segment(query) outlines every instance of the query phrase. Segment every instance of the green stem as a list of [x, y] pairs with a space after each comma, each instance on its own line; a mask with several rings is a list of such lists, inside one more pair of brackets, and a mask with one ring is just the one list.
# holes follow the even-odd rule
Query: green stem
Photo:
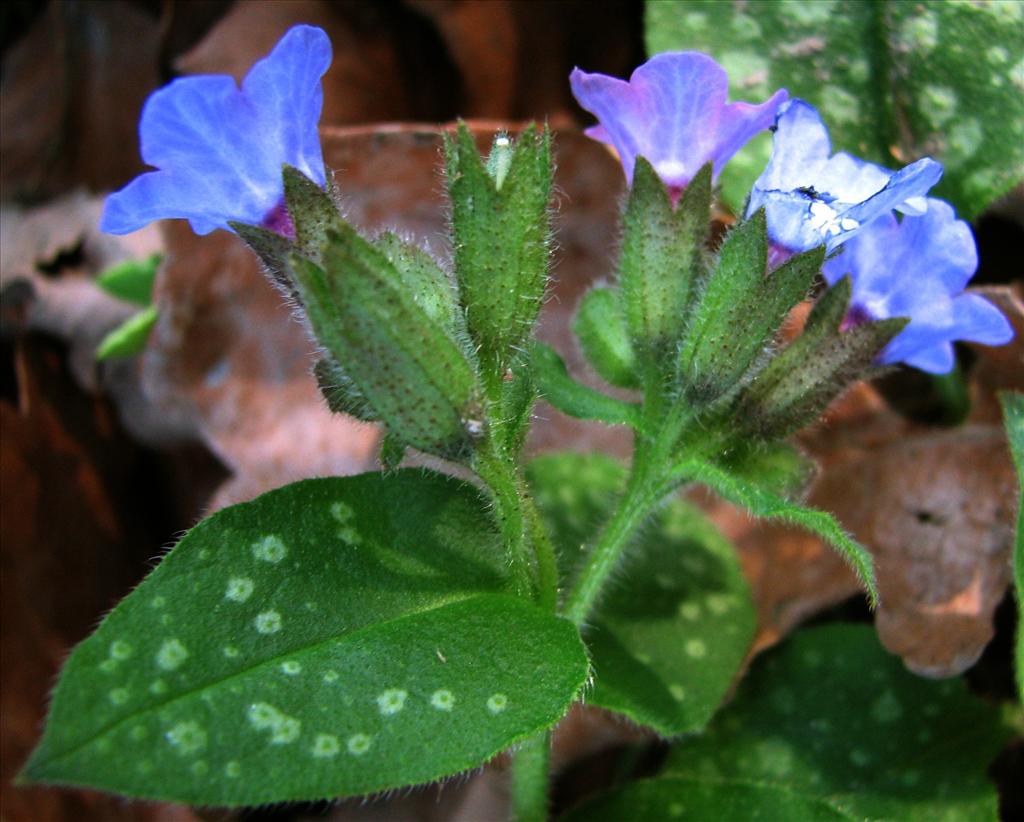
[[501, 457], [493, 446], [485, 446], [475, 453], [473, 468], [489, 489], [494, 507], [494, 512], [508, 557], [516, 595], [534, 598], [534, 578], [520, 490], [520, 483], [515, 467]]
[[587, 562], [566, 599], [563, 614], [578, 626], [585, 622], [632, 537], [658, 504], [675, 486], [668, 479], [666, 472], [670, 465], [673, 452], [682, 432], [692, 415], [679, 402], [664, 413], [659, 402], [657, 409], [652, 402], [643, 412], [647, 424], [657, 425], [655, 437], [646, 437], [640, 433], [636, 435], [632, 469], [625, 493], [597, 540]]
[[552, 611], [556, 611], [558, 596], [558, 571], [555, 550], [546, 527], [541, 519], [534, 502], [523, 481], [521, 493], [521, 499], [533, 548], [537, 571], [537, 581], [540, 607]]
[[511, 773], [511, 789], [512, 819], [516, 822], [546, 822], [548, 817], [550, 766], [550, 751], [551, 731], [545, 731], [528, 738], [513, 755]]

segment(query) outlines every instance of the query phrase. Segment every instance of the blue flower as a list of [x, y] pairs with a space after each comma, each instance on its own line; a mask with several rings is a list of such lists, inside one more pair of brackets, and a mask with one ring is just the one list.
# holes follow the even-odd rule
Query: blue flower
[[218, 228], [227, 228], [229, 220], [287, 230], [291, 227], [283, 208], [282, 165], [290, 164], [320, 185], [325, 185], [325, 172], [317, 128], [323, 102], [320, 79], [331, 63], [331, 43], [322, 29], [302, 25], [290, 29], [267, 57], [254, 64], [239, 88], [232, 77], [221, 75], [196, 76], [177, 79], [148, 98], [139, 124], [142, 160], [159, 170], [144, 173], [107, 199], [100, 224], [101, 231], [124, 235], [161, 218], [186, 218], [195, 232], [204, 235]]
[[926, 211], [920, 216], [905, 216], [901, 221], [892, 213], [874, 220], [842, 247], [842, 252], [826, 261], [822, 271], [830, 286], [847, 274], [852, 280], [851, 308], [845, 321], [850, 324], [893, 317], [910, 317], [910, 323], [882, 352], [878, 361], [886, 365], [901, 362], [931, 373], [947, 373], [954, 365], [953, 340], [961, 340], [1000, 346], [1014, 337], [1011, 325], [997, 308], [978, 295], [962, 293], [977, 267], [977, 251], [968, 223], [957, 219], [953, 207], [941, 200], [928, 198]]
[[570, 78], [573, 93], [581, 106], [595, 115], [601, 124], [585, 130], [588, 136], [613, 146], [618, 154], [630, 184], [637, 155], [649, 161], [676, 198], [703, 165], [711, 160], [716, 175], [733, 155], [758, 132], [770, 128], [779, 105], [789, 97], [785, 90], [779, 90], [767, 101], [759, 105], [739, 102], [727, 104], [728, 80], [726, 72], [711, 58], [699, 52], [668, 52], [653, 57], [633, 72], [628, 82], [601, 74], [589, 74], [575, 68]]
[[895, 172], [844, 153], [831, 154], [829, 135], [816, 110], [803, 100], [793, 99], [779, 108], [770, 162], [754, 185], [746, 216], [765, 206], [769, 237], [772, 241], [790, 252], [800, 252], [825, 244], [830, 251], [844, 242], [863, 226], [895, 209], [920, 214], [925, 194], [942, 176], [942, 165], [928, 157]]

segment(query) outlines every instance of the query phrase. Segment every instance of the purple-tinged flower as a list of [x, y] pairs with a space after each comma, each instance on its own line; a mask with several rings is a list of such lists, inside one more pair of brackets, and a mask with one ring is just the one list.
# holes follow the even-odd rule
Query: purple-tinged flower
[[831, 251], [844, 242], [863, 226], [895, 209], [911, 214], [920, 214], [928, 191], [942, 176], [942, 165], [927, 157], [895, 172], [844, 153], [830, 155], [830, 137], [817, 111], [803, 100], [793, 99], [781, 106], [778, 113], [771, 160], [754, 185], [746, 216], [765, 206], [769, 237], [774, 243], [790, 252], [802, 252], [823, 244]]
[[101, 231], [123, 235], [161, 218], [186, 218], [196, 234], [206, 234], [217, 228], [228, 228], [228, 220], [264, 226], [289, 234], [290, 222], [283, 210], [282, 165], [290, 164], [321, 186], [325, 184], [325, 172], [317, 128], [323, 103], [320, 79], [332, 61], [331, 44], [324, 30], [304, 25], [291, 28], [267, 57], [254, 64], [239, 88], [233, 78], [222, 74], [179, 78], [151, 95], [144, 106], [139, 129], [143, 161], [159, 170], [144, 173], [107, 199], [100, 224]]
[[573, 93], [580, 105], [598, 118], [599, 125], [586, 129], [586, 135], [615, 147], [631, 184], [636, 157], [642, 156], [650, 162], [675, 198], [705, 163], [711, 161], [716, 175], [730, 158], [758, 132], [767, 129], [773, 122], [776, 110], [789, 94], [780, 89], [767, 101], [759, 105], [741, 102], [727, 103], [728, 81], [726, 72], [710, 57], [698, 52], [668, 52], [653, 57], [633, 72], [628, 82], [601, 74], [589, 74], [575, 68], [570, 78]]
[[941, 200], [929, 198], [924, 214], [898, 219], [892, 212], [871, 222], [843, 246], [842, 252], [824, 262], [823, 273], [830, 286], [848, 274], [852, 282], [852, 299], [846, 322], [852, 324], [891, 317], [910, 317], [910, 323], [884, 349], [878, 360], [885, 364], [902, 362], [933, 374], [947, 373], [954, 365], [953, 341], [960, 340], [1000, 346], [1014, 337], [1008, 319], [993, 305], [979, 295], [962, 293], [977, 267], [977, 250], [968, 223], [957, 219], [953, 207]]

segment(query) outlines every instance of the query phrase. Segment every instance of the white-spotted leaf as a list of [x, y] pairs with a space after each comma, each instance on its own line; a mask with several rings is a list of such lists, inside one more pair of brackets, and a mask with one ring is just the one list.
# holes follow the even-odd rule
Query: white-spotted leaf
[[571, 624], [507, 594], [502, 548], [475, 488], [432, 472], [411, 471], [302, 481], [217, 513], [197, 526], [70, 656], [56, 689], [46, 732], [24, 772], [29, 780], [89, 786], [130, 796], [226, 806], [364, 794], [428, 781], [478, 766], [499, 751], [558, 720], [581, 688], [589, 669], [580, 636]]
[[[613, 585], [599, 603], [585, 633], [596, 681], [586, 701], [622, 714], [667, 736], [703, 729], [718, 707], [749, 649], [756, 623], [753, 602], [732, 547], [696, 508], [677, 499], [664, 507], [633, 544]], [[579, 547], [591, 540], [626, 481], [623, 466], [607, 456], [562, 453], [543, 457], [530, 464], [529, 475], [540, 511], [550, 525], [568, 573], [580, 554]]]

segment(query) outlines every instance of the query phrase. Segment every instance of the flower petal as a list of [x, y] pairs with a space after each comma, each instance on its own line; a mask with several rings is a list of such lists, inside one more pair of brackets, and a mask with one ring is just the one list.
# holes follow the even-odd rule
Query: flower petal
[[311, 26], [297, 26], [288, 31], [267, 57], [255, 64], [239, 89], [230, 76], [203, 76], [179, 78], [153, 94], [146, 102], [140, 123], [142, 160], [160, 170], [144, 174], [107, 199], [100, 228], [111, 233], [127, 233], [161, 217], [186, 218], [200, 235], [227, 225], [229, 220], [258, 224], [282, 200], [282, 165], [294, 165], [322, 186], [325, 176], [317, 129], [322, 103], [320, 79], [331, 61], [331, 48], [326, 33]]
[[581, 106], [597, 116], [601, 126], [587, 130], [587, 135], [615, 146], [630, 183], [637, 156], [644, 156], [655, 168], [666, 185], [684, 187], [705, 162], [713, 161], [715, 173], [755, 134], [769, 126], [777, 108], [788, 95], [780, 90], [769, 100], [759, 105], [744, 103], [727, 104], [728, 80], [726, 73], [712, 58], [698, 52], [668, 52], [653, 57], [633, 72], [628, 82], [599, 74], [590, 74], [575, 68], [570, 77], [573, 92]]

